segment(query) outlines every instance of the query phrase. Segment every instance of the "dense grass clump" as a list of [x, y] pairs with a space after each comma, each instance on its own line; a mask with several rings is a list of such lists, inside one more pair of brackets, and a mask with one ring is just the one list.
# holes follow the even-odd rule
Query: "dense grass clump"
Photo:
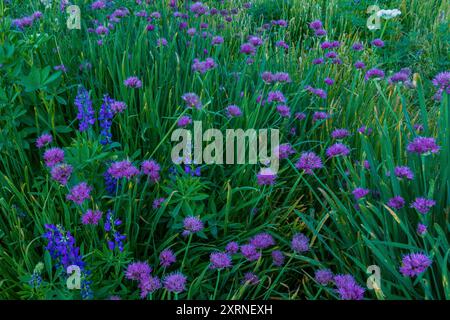
[[[81, 10], [81, 29], [66, 28], [68, 0], [47, 5], [37, 0], [12, 0], [0, 2], [0, 274], [0, 299], [449, 299], [450, 137], [449, 6], [447, 1], [260, 0], [256, 1], [73, 1]], [[280, 133], [280, 169], [272, 173], [262, 164], [179, 164], [172, 162], [172, 133], [179, 127], [193, 129], [193, 121], [200, 121], [204, 130], [212, 127], [224, 133], [228, 129], [278, 129]], [[376, 4], [382, 9], [400, 9], [401, 15], [381, 21], [380, 30], [367, 29], [367, 6]], [[66, 286], [68, 266], [80, 267], [81, 289], [73, 290]], [[374, 286], [366, 286], [369, 266], [379, 267], [381, 278]]]

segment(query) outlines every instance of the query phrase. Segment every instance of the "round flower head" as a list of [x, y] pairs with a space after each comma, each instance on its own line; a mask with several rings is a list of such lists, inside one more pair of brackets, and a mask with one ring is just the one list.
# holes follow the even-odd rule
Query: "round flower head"
[[298, 233], [294, 235], [292, 240], [291, 243], [292, 248], [295, 252], [300, 253], [309, 251], [309, 238], [303, 234], [302, 233]]
[[340, 140], [345, 138], [349, 136], [350, 134], [348, 130], [346, 129], [335, 129], [331, 134], [332, 138], [335, 139]]
[[251, 272], [247, 272], [246, 274], [245, 272], [244, 278], [242, 282], [242, 284], [257, 285], [259, 283], [259, 279], [257, 275]]
[[158, 198], [154, 200], [152, 204], [152, 208], [155, 209], [161, 208], [162, 205], [166, 199], [164, 198]]
[[315, 280], [322, 285], [326, 285], [331, 282], [333, 281], [333, 277], [334, 277], [333, 273], [328, 269], [320, 269], [315, 272]]
[[160, 254], [159, 258], [160, 260], [160, 265], [164, 267], [168, 267], [174, 263], [176, 262], [176, 257], [172, 250], [170, 249], [164, 249]]
[[421, 154], [425, 155], [431, 153], [438, 153], [440, 149], [440, 148], [436, 143], [435, 139], [430, 137], [416, 137], [413, 141], [409, 143], [407, 147], [407, 151], [411, 153]]
[[248, 242], [256, 248], [260, 249], [264, 249], [269, 247], [275, 245], [275, 242], [273, 238], [270, 234], [266, 233], [261, 233], [256, 235]]
[[281, 91], [270, 91], [268, 94], [267, 102], [269, 103], [274, 102], [279, 102], [283, 103], [287, 100], [286, 99]]
[[202, 230], [203, 230], [204, 226], [202, 221], [197, 217], [191, 216], [189, 216], [184, 219], [183, 224], [185, 231], [182, 233], [185, 235], [189, 235], [189, 234], [198, 232]]
[[70, 191], [70, 193], [66, 196], [67, 200], [70, 200], [79, 205], [80, 205], [86, 200], [90, 198], [90, 193], [92, 189], [90, 186], [88, 186], [86, 182], [81, 182], [73, 187]]
[[413, 180], [414, 176], [414, 174], [409, 167], [403, 166], [399, 166], [394, 169], [395, 176], [401, 179], [404, 178], [405, 178], [409, 180]]
[[387, 206], [388, 205], [390, 207], [398, 210], [404, 207], [405, 203], [405, 200], [400, 196], [396, 196], [388, 200]]
[[282, 266], [284, 263], [285, 257], [283, 253], [279, 250], [275, 250], [270, 254], [272, 255], [273, 263], [276, 266]]
[[364, 289], [360, 286], [359, 286], [351, 275], [338, 275], [333, 278], [337, 288], [336, 291], [339, 295], [341, 300], [362, 300], [364, 297]]
[[309, 25], [310, 28], [314, 30], [318, 30], [323, 28], [323, 25], [321, 21], [319, 20], [316, 20], [312, 21]]
[[157, 277], [147, 276], [142, 279], [141, 279], [139, 283], [139, 287], [141, 291], [140, 295], [143, 300], [148, 294], [152, 293], [161, 288], [161, 282], [159, 278]]
[[288, 106], [284, 105], [278, 105], [276, 108], [277, 112], [279, 113], [281, 117], [288, 118], [289, 118], [291, 114], [290, 112], [290, 108]]
[[145, 278], [145, 277], [149, 276], [152, 271], [152, 268], [145, 262], [135, 262], [130, 264], [129, 264], [125, 273], [125, 277], [130, 280], [138, 280], [138, 281]]
[[102, 216], [102, 212], [98, 210], [92, 210], [90, 209], [86, 211], [86, 212], [82, 217], [82, 223], [85, 225], [89, 224], [93, 225], [97, 225]]
[[225, 248], [225, 251], [230, 254], [234, 254], [238, 252], [239, 250], [239, 244], [236, 242], [232, 241], [227, 244]]
[[365, 75], [365, 80], [367, 81], [371, 79], [380, 79], [384, 78], [385, 74], [383, 70], [374, 68], [369, 70], [368, 70]]
[[51, 173], [52, 179], [60, 183], [61, 185], [65, 186], [67, 183], [73, 171], [73, 167], [71, 165], [65, 164], [57, 164], [51, 169]]
[[241, 110], [238, 106], [234, 105], [231, 105], [226, 108], [227, 117], [228, 116], [229, 118], [236, 117], [240, 117], [242, 115], [242, 111]]
[[52, 135], [45, 133], [43, 134], [37, 138], [36, 143], [37, 148], [41, 149], [42, 148], [48, 144], [52, 142]]
[[142, 87], [142, 83], [137, 77], [133, 76], [131, 77], [130, 77], [125, 80], [124, 79], [124, 84], [126, 87], [133, 88], [140, 88]]
[[179, 127], [185, 127], [192, 123], [192, 120], [190, 116], [181, 116], [177, 123], [178, 128]]
[[314, 112], [313, 117], [313, 121], [325, 120], [329, 118], [330, 117], [328, 113], [324, 112]]
[[384, 47], [385, 43], [384, 45], [384, 41], [378, 38], [376, 39], [374, 39], [371, 43], [373, 46], [378, 47]]
[[431, 259], [427, 255], [420, 253], [412, 253], [404, 256], [402, 260], [402, 264], [400, 268], [400, 272], [405, 276], [410, 277], [414, 277], [419, 275], [426, 271], [426, 270], [432, 263]]
[[364, 69], [366, 67], [364, 63], [365, 62], [360, 61], [356, 61], [358, 62], [355, 62], [354, 67], [357, 69]]
[[323, 166], [321, 158], [318, 156], [313, 152], [304, 152], [306, 153], [302, 153], [300, 158], [296, 164], [295, 163], [296, 168], [300, 170], [304, 170], [305, 173], [311, 175], [313, 174], [313, 170], [322, 168]]
[[146, 160], [142, 163], [141, 168], [142, 172], [149, 177], [152, 182], [158, 182], [160, 179], [160, 173], [159, 175], [160, 170], [160, 166], [156, 161], [152, 160]]
[[246, 245], [242, 245], [240, 249], [243, 256], [250, 261], [254, 261], [259, 260], [259, 259], [261, 256], [261, 254], [254, 245], [250, 244], [244, 244]]
[[355, 51], [360, 51], [364, 50], [364, 45], [361, 43], [355, 43], [352, 45], [352, 49]]
[[46, 150], [43, 156], [45, 162], [48, 167], [52, 167], [59, 163], [63, 162], [64, 160], [64, 152], [62, 149], [58, 148], [51, 148], [47, 150]]
[[427, 226], [423, 224], [419, 223], [418, 222], [417, 228], [416, 230], [419, 235], [424, 235], [427, 231]]
[[186, 287], [187, 277], [185, 276], [180, 272], [176, 272], [168, 275], [163, 279], [164, 288], [170, 292], [179, 293], [185, 291]]
[[370, 191], [367, 189], [361, 188], [357, 188], [352, 191], [354, 192], [352, 192], [355, 198], [355, 200], [358, 200], [366, 196]]
[[436, 203], [434, 200], [430, 199], [422, 198], [423, 197], [419, 197], [414, 200], [415, 201], [411, 204], [411, 208], [415, 208], [419, 213], [423, 214], [427, 214], [430, 210]]
[[201, 110], [202, 104], [199, 97], [194, 93], [185, 93], [182, 97], [183, 100], [185, 101], [186, 105], [187, 108], [191, 108], [194, 107]]
[[109, 168], [107, 172], [116, 179], [118, 179], [125, 178], [130, 179], [138, 174], [139, 174], [139, 170], [129, 161], [127, 160], [123, 160], [125, 161], [121, 161], [113, 162]]
[[273, 154], [279, 159], [285, 159], [289, 157], [291, 155], [295, 153], [295, 151], [289, 143], [285, 143], [277, 146], [273, 149], [274, 153]]
[[120, 101], [113, 101], [110, 106], [114, 114], [121, 113], [127, 108], [127, 106], [124, 102]]
[[228, 268], [232, 266], [231, 258], [230, 257], [227, 253], [215, 252], [210, 254], [210, 268], [215, 269], [219, 269]]
[[247, 55], [255, 55], [256, 51], [256, 47], [253, 44], [249, 43], [245, 43], [241, 45], [240, 52]]
[[326, 149], [326, 154], [329, 158], [341, 156], [347, 156], [350, 152], [349, 148], [345, 145], [341, 143], [336, 143]]
[[260, 172], [257, 175], [257, 181], [259, 185], [270, 185], [274, 184], [277, 176], [270, 168], [261, 168]]

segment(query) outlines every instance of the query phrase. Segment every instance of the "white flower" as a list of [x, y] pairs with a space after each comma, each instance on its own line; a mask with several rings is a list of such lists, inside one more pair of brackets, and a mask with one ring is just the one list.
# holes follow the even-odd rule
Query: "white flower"
[[376, 14], [377, 16], [387, 20], [395, 17], [399, 15], [401, 15], [401, 11], [397, 9], [394, 9], [390, 10], [379, 10]]

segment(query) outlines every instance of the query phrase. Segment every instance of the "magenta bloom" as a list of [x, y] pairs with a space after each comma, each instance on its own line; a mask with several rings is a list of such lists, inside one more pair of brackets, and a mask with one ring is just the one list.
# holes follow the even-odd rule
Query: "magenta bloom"
[[365, 62], [360, 61], [356, 61], [358, 62], [355, 62], [354, 67], [357, 69], [364, 69], [366, 67], [364, 63]]
[[413, 180], [414, 176], [414, 174], [409, 167], [405, 166], [399, 166], [394, 169], [395, 176], [401, 179], [404, 178], [405, 178], [409, 180]]
[[274, 154], [277, 158], [281, 159], [285, 159], [289, 157], [291, 155], [295, 153], [295, 151], [289, 143], [284, 143], [274, 148]]
[[416, 230], [419, 235], [424, 235], [427, 231], [427, 226], [423, 224], [419, 223], [418, 222], [417, 228]]
[[135, 262], [130, 264], [129, 264], [125, 273], [125, 277], [130, 280], [135, 280], [139, 281], [149, 276], [152, 271], [152, 268], [145, 262]]
[[405, 200], [400, 196], [396, 196], [390, 199], [389, 200], [387, 204], [390, 207], [399, 210], [404, 207], [405, 203]]
[[408, 144], [407, 149], [408, 152], [420, 154], [438, 153], [440, 149], [440, 148], [436, 143], [435, 139], [430, 137], [419, 137], [421, 136], [414, 138], [414, 140]]
[[333, 273], [328, 269], [320, 269], [315, 272], [315, 280], [322, 285], [326, 285], [331, 282], [333, 281], [333, 277], [334, 277]]
[[314, 30], [318, 30], [323, 28], [323, 25], [321, 21], [319, 20], [316, 20], [312, 21], [309, 25], [310, 28]]
[[174, 263], [176, 262], [176, 257], [172, 250], [170, 249], [164, 249], [160, 254], [159, 258], [160, 260], [160, 265], [166, 268], [167, 267], [168, 267]]
[[426, 270], [432, 263], [431, 259], [427, 255], [420, 253], [412, 253], [404, 256], [402, 260], [402, 264], [400, 268], [400, 272], [405, 276], [410, 277], [414, 277], [426, 271]]
[[185, 236], [190, 234], [200, 232], [204, 227], [203, 222], [197, 217], [191, 216], [189, 216], [184, 219], [183, 224], [185, 230], [183, 231], [183, 235]]
[[355, 43], [352, 45], [352, 49], [355, 51], [360, 51], [364, 50], [364, 45], [361, 43]]
[[258, 249], [264, 249], [269, 247], [275, 245], [275, 242], [273, 238], [270, 234], [266, 233], [262, 233], [255, 235], [250, 241], [249, 243]]
[[127, 160], [123, 160], [125, 161], [121, 161], [113, 162], [107, 171], [108, 173], [116, 179], [120, 179], [126, 177], [124, 178], [130, 179], [134, 176], [135, 176], [139, 174], [139, 170], [129, 161]]
[[162, 285], [160, 279], [157, 277], [153, 277], [149, 275], [144, 277], [140, 280], [138, 287], [139, 287], [141, 291], [140, 295], [143, 300], [150, 293], [152, 293], [157, 290], [161, 288]]
[[106, 7], [106, 5], [104, 1], [100, 0], [96, 1], [91, 4], [91, 8], [94, 10], [102, 9]]
[[282, 266], [284, 263], [285, 257], [283, 253], [279, 250], [273, 250], [271, 254], [273, 262], [274, 265], [280, 267], [278, 266]]
[[421, 197], [417, 198], [416, 198], [410, 207], [413, 208], [415, 208], [419, 213], [423, 214], [427, 214], [430, 210], [436, 203], [435, 201], [431, 199], [428, 199]]
[[365, 75], [365, 80], [367, 81], [371, 79], [380, 79], [384, 78], [385, 74], [383, 70], [375, 68], [368, 70]]
[[373, 46], [381, 48], [382, 46], [383, 48], [385, 44], [384, 41], [378, 38], [376, 39], [374, 39], [371, 43]]
[[73, 171], [73, 167], [71, 165], [65, 164], [57, 164], [59, 165], [55, 165], [51, 170], [51, 173], [52, 179], [58, 182], [62, 185], [65, 186], [67, 183]]
[[225, 250], [227, 253], [232, 254], [237, 253], [239, 250], [239, 244], [237, 242], [231, 241], [233, 242], [230, 242], [226, 245]]
[[269, 103], [274, 102], [279, 102], [283, 103], [286, 102], [286, 99], [281, 91], [270, 91], [268, 94], [267, 102]]
[[373, 132], [372, 128], [366, 127], [367, 126], [363, 126], [358, 129], [358, 131], [359, 133], [367, 136], [371, 134]]
[[95, 33], [98, 35], [105, 35], [109, 33], [109, 29], [106, 27], [102, 25], [100, 25], [95, 29]]
[[326, 154], [329, 158], [341, 156], [347, 156], [350, 152], [349, 148], [345, 145], [341, 143], [336, 143], [326, 149]]
[[257, 175], [257, 181], [259, 185], [270, 185], [274, 184], [277, 176], [270, 168], [261, 168], [260, 172]]
[[126, 87], [133, 88], [140, 88], [142, 87], [142, 83], [137, 77], [133, 76], [132, 76], [124, 80], [124, 84]]
[[234, 105], [231, 105], [226, 108], [226, 110], [227, 116], [231, 118], [234, 117], [238, 117], [242, 115], [242, 111], [241, 110], [238, 106]]
[[244, 278], [242, 282], [242, 284], [257, 285], [259, 283], [259, 279], [257, 275], [251, 272], [248, 272], [244, 274]]
[[164, 288], [170, 292], [180, 293], [184, 291], [185, 291], [186, 287], [187, 277], [185, 276], [180, 272], [176, 272], [166, 276], [163, 281], [164, 285]]
[[45, 134], [43, 134], [37, 138], [36, 143], [37, 148], [41, 149], [42, 148], [48, 144], [52, 142], [52, 135], [44, 133]]
[[119, 101], [115, 101], [113, 100], [110, 105], [110, 107], [114, 114], [121, 113], [127, 108], [127, 104], [126, 106], [125, 102]]
[[350, 134], [350, 132], [346, 129], [335, 129], [331, 134], [331, 135], [333, 139], [337, 139], [339, 140], [344, 139], [344, 138], [349, 136]]
[[256, 47], [250, 43], [245, 43], [241, 45], [240, 52], [247, 55], [255, 55], [256, 51]]
[[292, 240], [291, 243], [292, 249], [297, 253], [301, 253], [309, 251], [309, 238], [303, 234], [302, 233], [298, 233], [294, 235]]
[[210, 254], [210, 268], [215, 269], [219, 269], [228, 268], [232, 266], [231, 258], [230, 257], [227, 253], [215, 252]]
[[80, 205], [86, 200], [90, 198], [90, 192], [92, 191], [92, 187], [90, 187], [86, 182], [82, 182], [72, 187], [69, 194], [66, 197], [67, 200], [70, 200], [79, 205]]
[[250, 244], [244, 244], [246, 245], [242, 245], [240, 249], [242, 254], [246, 259], [250, 261], [254, 261], [259, 260], [259, 259], [261, 256], [261, 254], [254, 245]]
[[313, 152], [306, 152], [301, 154], [301, 156], [297, 163], [295, 164], [296, 168], [300, 170], [304, 170], [306, 174], [312, 175], [314, 169], [319, 169], [323, 167], [323, 165], [320, 157], [318, 156]]
[[58, 148], [52, 148], [45, 151], [43, 157], [47, 166], [49, 167], [53, 167], [55, 165], [64, 161], [64, 152], [62, 149]]
[[279, 113], [281, 117], [288, 118], [289, 118], [291, 114], [290, 112], [290, 108], [286, 105], [278, 105], [276, 108], [277, 112]]
[[186, 107], [190, 108], [194, 107], [201, 110], [202, 104], [199, 97], [194, 93], [185, 93], [182, 97], [186, 104]]
[[355, 200], [358, 200], [366, 196], [370, 191], [368, 189], [360, 188], [358, 187], [352, 191], [353, 196], [354, 194]]
[[142, 172], [149, 177], [152, 182], [158, 182], [160, 179], [160, 166], [156, 161], [152, 160], [147, 160], [142, 163], [141, 168]]
[[102, 212], [99, 210], [90, 210], [90, 209], [86, 211], [86, 212], [82, 217], [82, 223], [85, 225], [89, 224], [93, 225], [97, 225], [102, 216]]
[[178, 120], [177, 125], [179, 127], [185, 127], [192, 123], [192, 120], [190, 116], [183, 116]]
[[198, 73], [203, 74], [205, 73], [209, 70], [213, 69], [217, 67], [217, 65], [213, 59], [212, 58], [208, 58], [204, 61], [200, 61], [199, 59], [194, 59], [193, 62], [192, 67], [191, 67], [194, 72], [200, 72]]
[[337, 288], [336, 291], [339, 295], [341, 300], [361, 300], [364, 298], [364, 294], [365, 290], [360, 286], [359, 286], [351, 275], [337, 275], [333, 278]]

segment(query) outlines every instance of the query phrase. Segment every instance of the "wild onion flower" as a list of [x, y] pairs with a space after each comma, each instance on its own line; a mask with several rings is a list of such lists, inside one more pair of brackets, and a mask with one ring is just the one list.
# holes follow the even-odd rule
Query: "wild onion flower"
[[404, 207], [405, 203], [405, 200], [400, 196], [396, 196], [390, 199], [389, 200], [387, 204], [390, 207], [399, 210]]
[[410, 277], [414, 277], [419, 275], [426, 271], [426, 270], [432, 263], [431, 259], [427, 255], [420, 253], [410, 253], [412, 254], [405, 255], [402, 260], [402, 264], [400, 268], [400, 272], [405, 276]]
[[291, 114], [290, 112], [290, 108], [286, 105], [278, 105], [276, 108], [277, 111], [281, 117], [289, 118]]
[[86, 211], [86, 212], [82, 217], [82, 223], [85, 225], [89, 224], [93, 225], [97, 225], [102, 216], [103, 213], [99, 210], [92, 210], [90, 209]]
[[47, 240], [47, 244], [45, 249], [49, 251], [51, 258], [56, 261], [55, 266], [57, 267], [62, 266], [65, 271], [69, 265], [76, 265], [83, 269], [84, 263], [80, 254], [79, 247], [76, 247], [75, 240], [69, 231], [67, 231], [61, 226], [57, 226], [50, 224], [46, 224], [45, 227], [46, 231], [43, 235], [43, 238]]
[[276, 42], [275, 46], [277, 47], [284, 48], [286, 50], [290, 49], [289, 48], [289, 45], [284, 41], [282, 40], [280, 40]]
[[328, 77], [327, 76], [324, 80], [325, 84], [327, 84], [329, 86], [333, 85], [335, 81], [332, 79]]
[[318, 30], [323, 28], [323, 25], [321, 21], [319, 20], [316, 20], [312, 21], [309, 25], [310, 28], [314, 30]]
[[383, 48], [385, 44], [384, 41], [378, 38], [376, 39], [374, 39], [371, 43], [373, 46], [381, 48], [382, 46]]
[[292, 146], [288, 143], [284, 143], [284, 144], [279, 145], [274, 148], [273, 153], [278, 159], [285, 159], [289, 157], [291, 155], [295, 153], [295, 151]]
[[374, 68], [369, 70], [368, 70], [365, 75], [365, 80], [367, 81], [371, 79], [383, 79], [385, 75], [384, 71], [380, 69]]
[[326, 149], [326, 154], [329, 158], [341, 156], [346, 156], [350, 153], [350, 149], [345, 145], [341, 143], [336, 143]]
[[125, 81], [124, 79], [124, 84], [126, 87], [133, 88], [141, 88], [142, 86], [142, 82], [135, 76], [130, 76], [132, 77], [128, 77]]
[[271, 254], [273, 262], [274, 265], [279, 267], [283, 265], [284, 263], [285, 257], [283, 253], [279, 250], [273, 250]]
[[328, 52], [325, 55], [325, 57], [329, 59], [333, 59], [338, 57], [336, 52], [332, 51]]
[[226, 108], [227, 117], [228, 116], [229, 118], [236, 117], [240, 117], [242, 115], [242, 111], [241, 110], [238, 106], [234, 105], [231, 105]]
[[406, 166], [397, 166], [399, 167], [395, 167], [394, 172], [396, 177], [401, 178], [399, 179], [405, 178], [409, 180], [413, 180], [414, 178], [414, 174], [410, 168]]
[[416, 230], [419, 235], [424, 235], [427, 231], [427, 226], [421, 223], [418, 223], [417, 228]]
[[86, 200], [90, 198], [90, 192], [92, 191], [92, 187], [90, 187], [86, 182], [82, 182], [72, 187], [69, 194], [66, 197], [67, 200], [70, 200], [79, 205], [80, 205]]
[[431, 137], [423, 137], [419, 136], [419, 137], [414, 138], [414, 140], [408, 144], [407, 149], [408, 152], [413, 153], [419, 154], [426, 155], [430, 153], [438, 153], [440, 149], [440, 148], [436, 143], [435, 139]]
[[410, 80], [411, 70], [408, 68], [403, 68], [398, 72], [394, 74], [389, 78], [388, 83], [390, 84], [403, 83], [409, 86], [413, 85], [412, 84]]
[[210, 268], [213, 269], [219, 269], [228, 268], [232, 266], [232, 262], [230, 257], [227, 253], [215, 252], [210, 254]]
[[176, 262], [176, 256], [172, 250], [170, 249], [165, 249], [160, 253], [159, 258], [161, 267], [162, 266], [165, 268], [170, 266], [171, 265]]
[[129, 161], [128, 160], [125, 160], [121, 161], [113, 162], [110, 166], [107, 172], [113, 177], [117, 179], [125, 178], [130, 179], [139, 174], [139, 170]]
[[98, 1], [94, 1], [91, 5], [91, 9], [96, 10], [102, 9], [106, 8], [106, 4], [105, 2], [101, 0], [96, 0]]
[[282, 103], [286, 102], [286, 99], [281, 91], [270, 91], [268, 94], [267, 103], [275, 102], [279, 102]]
[[346, 129], [336, 129], [331, 133], [331, 137], [334, 139], [336, 139], [340, 140], [345, 138], [346, 137], [350, 136], [350, 132]]
[[354, 196], [355, 200], [358, 200], [366, 196], [370, 191], [367, 189], [362, 188], [358, 187], [359, 188], [355, 188], [352, 192], [353, 196]]
[[112, 101], [110, 106], [112, 111], [114, 114], [121, 113], [127, 108], [127, 104], [126, 106], [125, 102], [119, 101], [114, 101], [116, 100]]
[[121, 234], [120, 232], [115, 229], [123, 223], [120, 219], [116, 219], [114, 214], [115, 213], [110, 210], [108, 210], [106, 214], [105, 225], [104, 223], [104, 228], [107, 233], [106, 237], [109, 250], [113, 251], [116, 247], [120, 250], [118, 251], [123, 251], [123, 242], [126, 238], [126, 236]]
[[204, 227], [204, 225], [200, 218], [192, 216], [188, 216], [183, 220], [183, 224], [184, 230], [182, 234], [184, 236], [185, 236], [202, 231]]
[[142, 173], [148, 176], [149, 179], [154, 183], [159, 181], [160, 179], [160, 165], [154, 160], [144, 160], [141, 166]]
[[292, 248], [296, 253], [300, 253], [309, 251], [309, 238], [305, 235], [301, 233], [298, 233], [293, 236], [291, 243]]
[[106, 170], [103, 175], [104, 179], [105, 188], [108, 194], [113, 195], [116, 193], [117, 189], [117, 185], [119, 181], [115, 178]]
[[351, 275], [337, 275], [333, 278], [337, 288], [336, 291], [339, 295], [341, 300], [363, 300], [364, 296], [365, 289], [358, 285], [355, 280]]
[[274, 184], [277, 176], [276, 173], [269, 168], [261, 168], [259, 173], [257, 175], [257, 181], [258, 185], [270, 185]]
[[355, 62], [354, 67], [357, 69], [364, 69], [366, 67], [364, 63], [365, 62], [360, 61], [356, 61], [358, 62]]
[[186, 287], [187, 277], [185, 276], [180, 272], [176, 272], [166, 276], [163, 281], [164, 287], [164, 288], [170, 292], [179, 293], [185, 291]]
[[56, 148], [51, 148], [45, 151], [43, 157], [47, 166], [52, 167], [59, 163], [63, 162], [64, 160], [64, 152], [62, 149], [58, 148], [54, 147]]
[[305, 89], [311, 93], [322, 99], [326, 99], [327, 97], [327, 92], [324, 90], [320, 88], [314, 88], [310, 86], [306, 86]]
[[352, 46], [352, 49], [355, 51], [360, 51], [364, 50], [364, 45], [362, 43], [356, 42], [358, 43], [354, 43]]
[[96, 122], [95, 116], [95, 112], [92, 106], [92, 101], [90, 100], [88, 91], [82, 86], [78, 87], [78, 92], [74, 103], [76, 107], [77, 105], [78, 111], [77, 118], [79, 121], [79, 131], [82, 132], [87, 130]]
[[445, 93], [450, 94], [450, 71], [444, 71], [446, 72], [442, 72], [438, 73], [432, 81], [433, 85], [438, 89], [434, 97], [438, 102], [442, 99], [442, 95], [445, 91]]
[[254, 236], [254, 237], [250, 239], [249, 243], [258, 249], [264, 249], [269, 247], [275, 245], [275, 242], [273, 238], [270, 234], [266, 233], [261, 233]]
[[323, 64], [325, 60], [322, 58], [317, 58], [313, 60], [312, 63], [314, 65], [316, 65]]
[[95, 33], [98, 35], [107, 35], [109, 33], [109, 29], [106, 27], [102, 25], [100, 25], [95, 29]]
[[179, 127], [185, 127], [192, 123], [192, 120], [190, 116], [181, 116], [177, 123], [178, 128]]
[[141, 291], [140, 296], [143, 300], [149, 294], [150, 294], [161, 288], [162, 286], [161, 282], [159, 278], [155, 276], [155, 277], [149, 275], [140, 280], [138, 286]]
[[162, 204], [167, 199], [163, 198], [158, 198], [154, 200], [152, 204], [152, 208], [155, 209], [161, 208]]
[[223, 43], [224, 42], [224, 38], [220, 36], [214, 36], [212, 39], [212, 40], [211, 44], [214, 45], [218, 45]]
[[190, 5], [189, 10], [193, 13], [195, 13], [198, 17], [207, 13], [209, 9], [207, 5], [199, 1], [197, 1]]
[[248, 272], [244, 274], [244, 278], [242, 282], [242, 284], [255, 285], [257, 285], [259, 283], [259, 279], [257, 275], [251, 272]]
[[185, 101], [186, 105], [187, 108], [191, 108], [194, 107], [201, 110], [202, 104], [199, 97], [194, 93], [185, 93], [182, 97], [183, 100]]
[[415, 208], [419, 213], [423, 214], [427, 214], [430, 210], [436, 203], [434, 200], [421, 197], [419, 197], [414, 200], [414, 201], [410, 206], [411, 208]]
[[333, 281], [333, 277], [334, 277], [333, 273], [328, 269], [320, 269], [315, 272], [315, 280], [322, 285], [326, 285]]
[[53, 139], [51, 134], [44, 133], [36, 139], [36, 147], [40, 149], [47, 145], [51, 143]]
[[302, 120], [306, 118], [306, 114], [302, 112], [296, 112], [294, 116], [294, 118], [298, 120]]
[[315, 36], [319, 37], [324, 36], [327, 34], [327, 31], [323, 29], [319, 29], [315, 30]]
[[198, 73], [203, 74], [205, 73], [209, 70], [213, 69], [217, 67], [217, 65], [213, 59], [212, 58], [208, 58], [204, 61], [200, 61], [199, 59], [194, 59], [193, 62], [192, 67], [191, 67], [194, 72], [200, 72]]
[[238, 252], [239, 250], [239, 244], [236, 242], [232, 241], [227, 244], [225, 248], [225, 251], [230, 254], [234, 254]]
[[305, 152], [301, 154], [300, 158], [296, 164], [295, 165], [296, 168], [300, 170], [304, 170], [305, 174], [311, 175], [313, 174], [313, 170], [323, 168], [322, 159], [313, 152]]
[[73, 171], [73, 167], [70, 165], [63, 163], [62, 164], [58, 164], [54, 166], [51, 170], [51, 175], [52, 179], [64, 186], [66, 185]]
[[240, 49], [240, 53], [247, 54], [245, 55], [250, 55], [252, 56], [256, 54], [256, 47], [250, 43], [245, 43], [241, 45]]
[[254, 261], [259, 260], [259, 259], [261, 256], [261, 252], [259, 252], [255, 246], [251, 244], [245, 244], [240, 247], [241, 254], [248, 260], [250, 261]]
[[358, 131], [361, 135], [362, 134], [367, 136], [372, 134], [371, 133], [373, 132], [373, 129], [365, 126], [363, 126], [359, 128]]
[[98, 119], [100, 124], [101, 129], [101, 133], [100, 134], [101, 138], [100, 143], [104, 145], [111, 143], [112, 134], [111, 131], [112, 121], [114, 114], [114, 113], [111, 108], [111, 104], [115, 101], [108, 96], [109, 95], [104, 95], [103, 99], [103, 103], [101, 106]]
[[125, 273], [125, 277], [130, 280], [134, 280], [139, 281], [150, 275], [152, 271], [152, 268], [145, 262], [135, 262], [129, 264]]

